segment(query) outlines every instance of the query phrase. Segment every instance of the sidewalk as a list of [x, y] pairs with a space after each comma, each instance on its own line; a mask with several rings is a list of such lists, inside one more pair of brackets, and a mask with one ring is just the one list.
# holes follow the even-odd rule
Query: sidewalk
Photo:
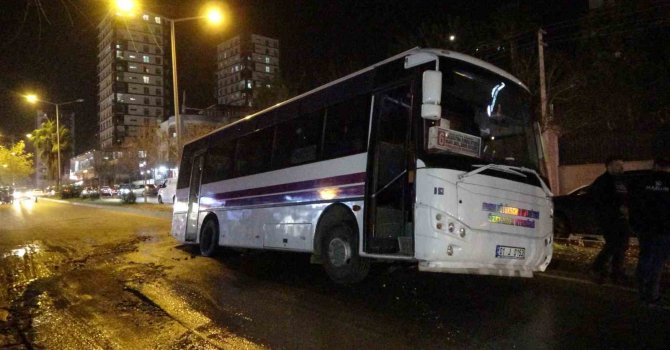
[[[589, 275], [589, 271], [596, 256], [600, 251], [604, 242], [595, 240], [568, 240], [554, 241], [554, 249], [552, 261], [546, 271], [536, 275], [573, 280], [578, 280], [585, 283], [594, 283]], [[639, 250], [635, 239], [631, 244], [626, 254], [624, 266], [625, 272], [629, 280], [625, 283], [613, 285], [606, 281], [607, 286], [622, 288], [633, 292], [637, 292], [635, 272], [637, 266]], [[661, 282], [661, 292], [667, 295], [670, 294], [670, 266], [667, 264]]]

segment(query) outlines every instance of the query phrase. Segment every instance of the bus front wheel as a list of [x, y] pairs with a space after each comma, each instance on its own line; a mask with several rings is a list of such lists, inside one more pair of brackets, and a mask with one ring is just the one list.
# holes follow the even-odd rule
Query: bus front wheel
[[201, 230], [199, 245], [200, 251], [202, 256], [209, 257], [213, 256], [217, 250], [218, 244], [218, 228], [215, 220], [210, 220], [206, 221]]
[[360, 257], [358, 251], [358, 238], [353, 231], [348, 225], [337, 225], [329, 229], [323, 237], [321, 251], [324, 268], [329, 276], [334, 282], [344, 284], [350, 284], [362, 281], [367, 275], [370, 269], [370, 261]]

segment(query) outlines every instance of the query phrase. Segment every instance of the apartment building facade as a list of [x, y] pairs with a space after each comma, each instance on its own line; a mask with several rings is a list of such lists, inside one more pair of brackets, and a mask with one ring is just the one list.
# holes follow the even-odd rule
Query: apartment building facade
[[279, 40], [256, 34], [240, 34], [222, 43], [217, 46], [217, 87], [216, 95], [219, 104], [252, 107], [255, 91], [260, 87], [271, 87], [279, 73]]
[[141, 136], [146, 128], [157, 128], [160, 123], [171, 111], [171, 87], [170, 72], [169, 26], [167, 21], [160, 16], [149, 13], [143, 13], [132, 17], [109, 14], [98, 24], [98, 105], [100, 149], [107, 150], [122, 147], [127, 138]]

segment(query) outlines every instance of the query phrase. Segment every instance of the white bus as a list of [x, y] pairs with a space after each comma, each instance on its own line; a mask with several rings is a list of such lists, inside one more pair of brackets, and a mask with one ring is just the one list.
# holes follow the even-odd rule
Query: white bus
[[180, 242], [199, 244], [202, 255], [210, 257], [218, 246], [311, 253], [313, 263], [321, 263], [334, 282], [351, 283], [364, 279], [372, 262], [399, 261], [416, 264], [421, 271], [530, 277], [548, 266], [552, 256], [552, 194], [538, 173], [541, 151], [537, 128], [530, 109], [531, 94], [523, 83], [509, 73], [473, 57], [444, 50], [415, 48], [223, 127], [184, 146], [179, 172], [171, 233]]

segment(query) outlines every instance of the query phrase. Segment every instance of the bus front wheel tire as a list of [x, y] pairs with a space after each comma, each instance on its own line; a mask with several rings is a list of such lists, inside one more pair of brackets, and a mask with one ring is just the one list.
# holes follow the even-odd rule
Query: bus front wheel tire
[[202, 256], [209, 257], [213, 256], [216, 252], [218, 247], [218, 229], [215, 220], [207, 220], [203, 226], [201, 230], [199, 244], [200, 252]]
[[162, 196], [159, 195], [157, 198], [157, 200], [159, 204], [163, 204]]
[[342, 284], [350, 284], [360, 282], [368, 275], [370, 268], [370, 261], [359, 256], [358, 249], [358, 238], [349, 226], [344, 224], [329, 228], [322, 240], [321, 254], [324, 268], [329, 276], [334, 282]]

